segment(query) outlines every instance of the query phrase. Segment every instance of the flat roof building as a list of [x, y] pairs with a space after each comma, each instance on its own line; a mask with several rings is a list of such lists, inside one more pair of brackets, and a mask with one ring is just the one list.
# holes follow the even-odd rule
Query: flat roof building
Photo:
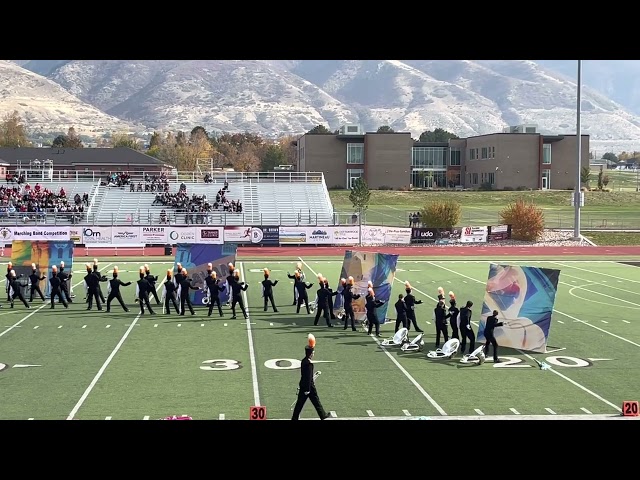
[[[387, 133], [362, 132], [358, 125], [347, 125], [334, 134], [304, 134], [297, 142], [297, 171], [324, 172], [327, 187], [350, 189], [356, 178], [363, 177], [372, 189], [446, 188], [487, 189], [571, 189], [575, 187], [577, 155], [576, 135], [545, 135], [537, 133], [535, 125], [510, 127], [503, 132], [435, 143], [415, 142], [409, 132]], [[589, 135], [582, 135], [582, 166], [589, 167]]]

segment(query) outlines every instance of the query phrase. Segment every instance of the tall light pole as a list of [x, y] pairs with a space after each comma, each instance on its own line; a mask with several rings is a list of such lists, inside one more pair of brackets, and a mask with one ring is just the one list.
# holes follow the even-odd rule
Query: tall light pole
[[577, 88], [577, 119], [576, 123], [577, 153], [576, 187], [574, 191], [574, 205], [575, 209], [574, 230], [574, 238], [578, 241], [580, 238], [580, 222], [581, 218], [580, 214], [581, 200], [581, 171], [582, 167], [581, 162], [582, 151], [581, 130], [581, 103], [582, 61], [578, 59]]

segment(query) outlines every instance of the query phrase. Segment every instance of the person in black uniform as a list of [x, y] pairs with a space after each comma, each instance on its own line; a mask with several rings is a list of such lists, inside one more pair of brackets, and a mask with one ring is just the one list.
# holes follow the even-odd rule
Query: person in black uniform
[[180, 313], [180, 309], [179, 309], [176, 296], [177, 288], [172, 278], [173, 274], [172, 269], [168, 269], [166, 281], [164, 282], [162, 299], [164, 303], [164, 313], [170, 316], [170, 302], [172, 303], [175, 309], [177, 315]]
[[235, 274], [235, 267], [231, 261], [228, 265], [228, 267], [229, 273], [226, 278], [226, 288], [229, 295], [228, 300], [227, 298], [226, 306], [229, 306], [231, 301], [232, 301], [232, 283], [234, 283], [236, 279]]
[[331, 299], [329, 291], [325, 286], [324, 279], [322, 275], [318, 275], [319, 284], [320, 288], [317, 290], [317, 294], [316, 315], [314, 321], [314, 325], [318, 325], [319, 320], [321, 313], [324, 318], [328, 327], [333, 327], [330, 321], [329, 306]]
[[180, 301], [180, 282], [181, 284], [183, 278], [182, 273], [183, 268], [181, 263], [179, 261], [176, 265], [176, 272], [173, 277], [173, 282], [176, 288], [176, 298], [179, 303]]
[[297, 270], [294, 275], [295, 279], [294, 281], [294, 285], [298, 292], [297, 297], [297, 306], [296, 313], [300, 313], [300, 308], [304, 302], [306, 308], [307, 314], [310, 314], [309, 302], [308, 297], [307, 290], [313, 286], [313, 282], [308, 284], [302, 279], [302, 276]]
[[11, 301], [10, 288], [11, 276], [11, 272], [13, 269], [13, 265], [10, 261], [7, 265], [7, 271], [5, 275], [6, 282], [6, 287], [7, 301], [9, 302]]
[[317, 413], [321, 420], [327, 419], [330, 415], [326, 412], [321, 403], [317, 392], [314, 380], [314, 367], [312, 360], [316, 343], [315, 337], [310, 333], [308, 336], [308, 344], [305, 348], [305, 357], [301, 362], [301, 377], [299, 384], [296, 402], [291, 420], [298, 420], [307, 399], [311, 401]]
[[150, 314], [155, 314], [151, 307], [148, 295], [149, 295], [150, 285], [146, 279], [145, 271], [142, 265], [139, 270], [139, 279], [136, 283], [136, 301], [138, 301], [140, 306], [140, 315], [144, 315], [144, 310], [145, 304]]
[[93, 260], [93, 272], [96, 277], [97, 277], [98, 281], [96, 285], [96, 291], [102, 303], [105, 303], [105, 299], [101, 289], [100, 282], [105, 282], [108, 280], [107, 277], [102, 275], [99, 271], [98, 265], [98, 261], [95, 257]]
[[336, 320], [336, 316], [334, 312], [334, 302], [333, 297], [337, 296], [340, 293], [337, 291], [335, 292], [330, 288], [328, 280], [325, 278], [324, 282], [325, 288], [329, 293], [329, 307], [330, 319], [332, 320]]
[[22, 302], [26, 308], [31, 308], [22, 294], [21, 288], [15, 270], [12, 270], [10, 274], [10, 307], [14, 309], [14, 302], [17, 297]]
[[401, 328], [406, 328], [408, 323], [407, 312], [407, 307], [404, 301], [404, 298], [402, 294], [399, 293], [398, 300], [395, 304], [396, 314], [396, 318], [395, 333]]
[[109, 280], [108, 289], [108, 295], [106, 305], [106, 312], [109, 313], [112, 300], [117, 299], [120, 304], [125, 312], [129, 312], [128, 308], [125, 304], [121, 295], [120, 290], [121, 286], [125, 287], [131, 285], [133, 282], [129, 282], [123, 283], [118, 277], [118, 268], [116, 265], [113, 270], [113, 278]]
[[287, 273], [288, 278], [294, 280], [294, 286], [293, 291], [294, 299], [292, 305], [295, 306], [298, 304], [299, 292], [296, 286], [296, 282], [295, 280], [298, 276], [303, 283], [305, 280], [305, 275], [302, 269], [302, 262], [297, 262], [295, 271], [293, 276]]
[[69, 284], [68, 286], [70, 275], [65, 270], [64, 260], [60, 262], [60, 267], [58, 271], [58, 277], [61, 282], [61, 291], [67, 302], [68, 303], [73, 303], [71, 298], [69, 288]]
[[471, 308], [473, 305], [473, 301], [467, 301], [465, 307], [462, 307], [459, 312], [461, 344], [460, 349], [461, 354], [464, 354], [466, 345], [467, 337], [470, 341], [470, 346], [469, 353], [473, 352], [475, 348], [475, 335], [472, 329], [471, 322], [472, 312]]
[[38, 294], [43, 302], [45, 302], [45, 298], [40, 288], [40, 281], [46, 280], [46, 275], [40, 275], [38, 271], [35, 263], [32, 263], [32, 272], [29, 278], [31, 286], [30, 287], [30, 302], [33, 302], [34, 292]]
[[345, 286], [342, 292], [343, 298], [343, 303], [345, 312], [344, 315], [344, 321], [345, 323], [343, 329], [347, 329], [349, 320], [351, 323], [352, 331], [356, 331], [355, 324], [355, 316], [353, 308], [353, 300], [356, 300], [360, 298], [360, 294], [353, 294], [354, 278], [351, 276], [348, 277], [348, 282]]
[[193, 305], [190, 298], [190, 294], [189, 290], [199, 290], [199, 288], [192, 285], [192, 279], [188, 279], [188, 271], [183, 268], [181, 273], [182, 277], [180, 284], [180, 315], [183, 316], [185, 315], [185, 305], [187, 306], [192, 316], [196, 314], [193, 308]]
[[59, 302], [63, 304], [65, 308], [68, 308], [68, 305], [62, 293], [61, 286], [61, 282], [58, 276], [57, 266], [53, 264], [52, 269], [52, 275], [49, 279], [51, 291], [50, 293], [51, 309], [55, 309], [55, 298], [58, 298]]
[[492, 315], [487, 317], [484, 334], [486, 341], [484, 349], [484, 354], [488, 356], [489, 346], [493, 344], [493, 357], [494, 363], [500, 363], [498, 355], [498, 344], [496, 339], [494, 333], [495, 328], [503, 326], [504, 322], [498, 322], [497, 316], [500, 313], [496, 310], [494, 310]]
[[270, 301], [274, 313], [277, 313], [278, 311], [275, 305], [273, 294], [273, 287], [277, 286], [278, 280], [273, 281], [269, 279], [270, 273], [268, 269], [264, 267], [264, 280], [261, 282], [263, 287], [264, 311], [266, 312], [268, 308], [268, 301]]
[[456, 305], [455, 294], [451, 291], [449, 292], [450, 302], [450, 306], [446, 318], [450, 319], [450, 323], [452, 331], [451, 337], [459, 340], [459, 320], [458, 316], [459, 314], [459, 310]]
[[158, 277], [156, 276], [151, 275], [149, 267], [146, 263], [144, 266], [145, 270], [145, 277], [151, 287], [150, 292], [153, 296], [155, 299], [157, 305], [161, 305], [160, 299], [158, 297], [156, 290], [156, 286], [155, 286], [158, 279]]
[[84, 278], [87, 294], [87, 303], [88, 305], [87, 310], [92, 310], [93, 300], [95, 299], [96, 306], [98, 310], [102, 310], [102, 307], [98, 290], [99, 286], [99, 278], [92, 269], [91, 264], [86, 264], [87, 274]]
[[437, 349], [440, 345], [440, 341], [441, 333], [444, 337], [444, 342], [446, 343], [449, 337], [448, 332], [448, 328], [446, 322], [446, 317], [447, 313], [444, 301], [442, 298], [438, 302], [434, 310], [435, 323], [436, 329], [436, 343], [435, 345]]
[[367, 313], [368, 327], [368, 335], [372, 334], [373, 327], [375, 324], [376, 336], [380, 336], [380, 323], [377, 317], [376, 309], [384, 305], [384, 301], [376, 300], [373, 288], [370, 287], [368, 290], [368, 294], [365, 298], [366, 302], [365, 305]]
[[248, 315], [246, 311], [242, 297], [242, 292], [247, 290], [248, 284], [240, 281], [240, 273], [238, 270], [234, 270], [234, 279], [231, 285], [231, 291], [232, 301], [231, 305], [232, 311], [232, 319], [236, 319], [236, 306], [238, 303], [243, 314], [245, 319], [248, 319]]
[[407, 327], [409, 330], [412, 322], [416, 332], [422, 333], [423, 331], [418, 327], [415, 312], [415, 305], [423, 304], [422, 300], [416, 300], [412, 293], [412, 288], [408, 280], [405, 284], [406, 297], [405, 295], [404, 300], [407, 307]]
[[205, 278], [206, 287], [209, 291], [209, 305], [208, 316], [211, 316], [213, 311], [214, 306], [217, 305], [220, 317], [224, 316], [221, 305], [219, 294], [225, 290], [225, 285], [221, 285], [217, 277], [217, 273], [212, 269], [206, 279]]

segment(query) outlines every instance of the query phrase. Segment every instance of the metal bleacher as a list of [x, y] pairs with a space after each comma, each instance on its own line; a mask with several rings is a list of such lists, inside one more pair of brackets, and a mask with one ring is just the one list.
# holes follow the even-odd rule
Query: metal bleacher
[[261, 183], [257, 185], [258, 197], [266, 200], [259, 202], [258, 211], [262, 225], [331, 225], [333, 220], [333, 210], [324, 183], [292, 183], [288, 184], [276, 183]]

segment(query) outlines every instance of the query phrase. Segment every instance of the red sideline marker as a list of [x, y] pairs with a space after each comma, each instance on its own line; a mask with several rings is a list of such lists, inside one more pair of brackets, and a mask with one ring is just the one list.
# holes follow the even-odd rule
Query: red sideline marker
[[266, 412], [266, 407], [264, 406], [251, 406], [250, 409], [249, 419], [252, 420], [265, 420], [267, 419]]
[[637, 401], [623, 401], [622, 408], [622, 412], [623, 416], [633, 416], [635, 417], [640, 415], [639, 410], [639, 402]]

